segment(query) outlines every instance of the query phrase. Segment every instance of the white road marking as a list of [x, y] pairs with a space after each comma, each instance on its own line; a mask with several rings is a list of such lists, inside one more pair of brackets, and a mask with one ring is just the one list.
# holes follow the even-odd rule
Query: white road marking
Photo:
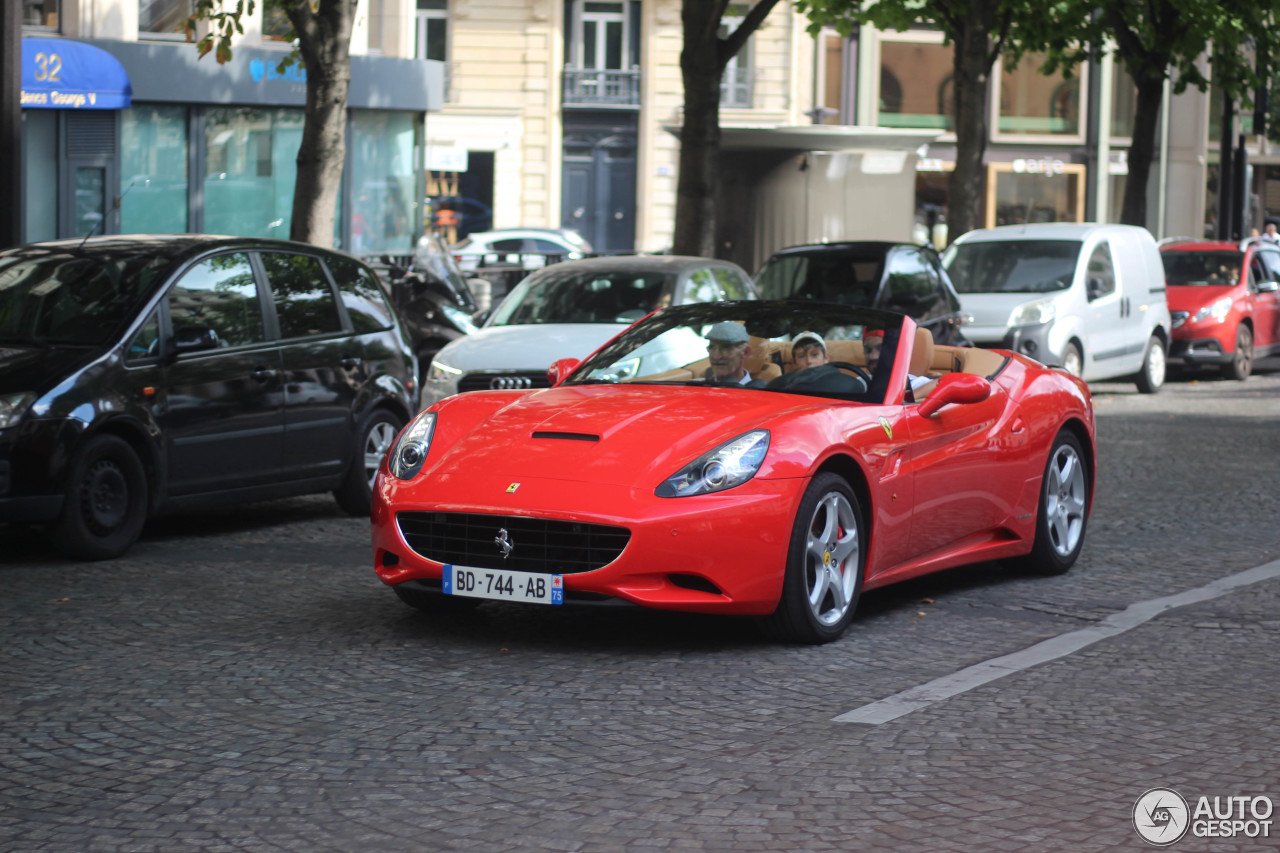
[[1280, 576], [1280, 560], [1215, 580], [1208, 584], [1169, 596], [1136, 603], [1090, 627], [1056, 636], [1019, 651], [979, 663], [837, 716], [832, 721], [879, 725], [1017, 672], [1073, 653], [1102, 640], [1121, 634], [1150, 620], [1167, 611], [1216, 598], [1240, 588]]

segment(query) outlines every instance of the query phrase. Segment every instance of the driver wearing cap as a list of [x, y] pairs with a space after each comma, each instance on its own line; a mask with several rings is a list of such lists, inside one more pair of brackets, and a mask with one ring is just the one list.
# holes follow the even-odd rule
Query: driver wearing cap
[[713, 324], [706, 334], [710, 365], [704, 377], [707, 384], [734, 385], [755, 388], [763, 388], [765, 383], [752, 379], [743, 362], [751, 352], [748, 332], [742, 324], [730, 321], [723, 321]]

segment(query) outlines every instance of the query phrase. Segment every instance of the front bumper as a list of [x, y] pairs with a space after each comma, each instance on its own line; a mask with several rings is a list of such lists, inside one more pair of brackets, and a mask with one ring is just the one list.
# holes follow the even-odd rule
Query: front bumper
[[990, 333], [979, 337], [966, 329], [966, 335], [972, 343], [985, 348], [994, 348], [1010, 350], [1026, 356], [1048, 366], [1061, 366], [1061, 354], [1052, 351], [1049, 340], [1052, 323], [1037, 324], [1007, 328], [1002, 338], [993, 337]]
[[1225, 364], [1231, 361], [1234, 354], [1224, 350], [1222, 343], [1218, 339], [1212, 338], [1173, 339], [1168, 355], [1168, 361], [1184, 364], [1189, 366]]
[[438, 474], [423, 476], [407, 482], [396, 480], [383, 472], [376, 483], [372, 516], [375, 571], [390, 586], [411, 582], [410, 589], [437, 590], [444, 566], [411, 550], [395, 518], [402, 511], [460, 512], [543, 518], [626, 527], [631, 537], [619, 557], [597, 570], [563, 575], [566, 601], [615, 599], [654, 608], [710, 613], [761, 615], [774, 611], [780, 596], [792, 524], [805, 480], [753, 480], [733, 489], [709, 495], [665, 499], [638, 488], [544, 479], [522, 479], [512, 494], [510, 477]]

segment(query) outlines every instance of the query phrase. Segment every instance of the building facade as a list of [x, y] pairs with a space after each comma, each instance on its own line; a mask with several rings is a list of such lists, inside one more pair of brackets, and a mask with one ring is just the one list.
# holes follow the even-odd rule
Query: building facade
[[[602, 251], [664, 251], [672, 242], [683, 96], [680, 68], [682, 0], [361, 0], [356, 21], [348, 163], [337, 235], [340, 245], [361, 253], [405, 250], [421, 228], [439, 227], [452, 236], [503, 226], [571, 227]], [[928, 25], [894, 33], [863, 26], [850, 39], [828, 30], [814, 36], [790, 4], [779, 4], [730, 64], [722, 83], [721, 121], [725, 151], [717, 251], [754, 269], [768, 253], [788, 242], [856, 237], [946, 242], [947, 176], [956, 153], [949, 125], [951, 50]], [[292, 182], [291, 157], [302, 125], [299, 69], [277, 71], [289, 25], [256, 8], [228, 66], [197, 60], [178, 32], [190, 0], [23, 0], [28, 36], [86, 41], [118, 59], [133, 86], [131, 105], [116, 112], [116, 156], [101, 175], [66, 158], [85, 132], [86, 111], [26, 109], [26, 186], [60, 186], [56, 211], [41, 192], [25, 194], [30, 238], [77, 233], [99, 220], [75, 207], [104, 198], [103, 229], [286, 233]], [[1057, 220], [1117, 221], [1125, 181], [1134, 87], [1110, 59], [1079, 69], [1070, 77], [1042, 74], [1034, 56], [992, 75], [984, 224]], [[1167, 98], [1150, 192], [1148, 227], [1157, 235], [1203, 235], [1215, 220], [1219, 124], [1213, 95], [1193, 91]], [[1263, 138], [1249, 136], [1249, 225], [1280, 213], [1280, 158]], [[734, 25], [751, 5], [731, 3], [726, 25]], [[113, 215], [111, 187], [122, 200]], [[55, 164], [46, 153], [66, 149]]]
[[[280, 62], [291, 54], [288, 21], [264, 19], [261, 2], [249, 18], [228, 62], [220, 64], [185, 41], [183, 27], [192, 6], [190, 0], [21, 0], [24, 6], [22, 102], [23, 240], [83, 237], [92, 233], [196, 232], [288, 237], [305, 102], [305, 68]], [[364, 15], [353, 36], [346, 161], [334, 242], [356, 253], [408, 252], [421, 231], [424, 184], [422, 157], [426, 115], [443, 104], [444, 65], [379, 52]]]

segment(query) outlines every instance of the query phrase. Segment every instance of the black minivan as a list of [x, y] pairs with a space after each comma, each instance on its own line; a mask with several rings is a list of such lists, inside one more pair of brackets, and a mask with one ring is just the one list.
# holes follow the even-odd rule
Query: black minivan
[[120, 556], [135, 542], [150, 514], [332, 490], [341, 508], [357, 516], [370, 510], [372, 482], [383, 455], [419, 403], [416, 357], [381, 281], [367, 265], [348, 255], [288, 241], [196, 235], [120, 235], [81, 240], [32, 244], [0, 252], [0, 521], [49, 525], [53, 545], [68, 556], [91, 560]]

